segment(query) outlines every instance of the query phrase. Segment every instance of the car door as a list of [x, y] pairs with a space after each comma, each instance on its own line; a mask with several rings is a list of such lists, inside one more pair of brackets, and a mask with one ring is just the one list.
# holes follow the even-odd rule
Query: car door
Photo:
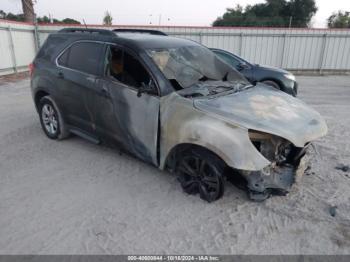
[[[111, 45], [107, 45], [106, 49], [105, 68], [105, 75], [98, 80], [98, 89], [92, 103], [96, 128], [99, 134], [106, 136], [111, 138], [124, 148], [141, 159], [156, 165], [158, 164], [157, 151], [159, 111], [160, 100], [157, 94], [155, 83], [150, 73], [146, 68], [144, 63], [134, 54], [124, 48]], [[154, 89], [153, 94], [149, 93], [138, 93], [139, 89], [144, 85], [148, 85]], [[114, 60], [118, 60], [117, 64]]]
[[80, 41], [74, 43], [65, 50], [57, 59], [57, 79], [60, 90], [61, 98], [61, 102], [67, 122], [71, 125], [89, 133], [94, 133], [94, 128], [92, 114], [89, 108], [89, 104], [88, 100], [91, 92], [95, 89], [97, 78], [100, 74], [103, 55], [104, 44], [102, 43], [87, 41]]

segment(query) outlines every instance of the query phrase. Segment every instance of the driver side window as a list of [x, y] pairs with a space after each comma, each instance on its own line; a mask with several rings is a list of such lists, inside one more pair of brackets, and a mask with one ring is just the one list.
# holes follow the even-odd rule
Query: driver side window
[[234, 57], [229, 55], [225, 53], [219, 52], [215, 53], [223, 60], [230, 65], [236, 68], [237, 69], [239, 68], [240, 62], [239, 60], [234, 58]]
[[109, 46], [106, 57], [107, 61], [105, 71], [107, 76], [111, 77], [120, 82], [124, 84], [135, 88], [139, 88], [145, 85], [149, 85], [151, 82], [151, 78], [148, 72], [140, 62], [139, 60], [132, 55], [122, 49], [115, 46]]

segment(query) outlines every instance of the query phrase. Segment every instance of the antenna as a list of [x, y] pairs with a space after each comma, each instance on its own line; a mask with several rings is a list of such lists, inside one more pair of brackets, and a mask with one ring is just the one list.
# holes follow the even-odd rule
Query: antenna
[[86, 30], [88, 28], [86, 24], [84, 19], [83, 18], [83, 23], [84, 23]]

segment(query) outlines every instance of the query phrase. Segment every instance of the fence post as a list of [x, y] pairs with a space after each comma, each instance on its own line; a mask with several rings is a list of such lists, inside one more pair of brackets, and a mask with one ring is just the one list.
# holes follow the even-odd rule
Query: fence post
[[322, 74], [323, 67], [325, 54], [327, 39], [327, 34], [324, 34], [323, 37], [322, 47], [320, 56], [319, 65], [319, 74]]
[[199, 41], [201, 45], [202, 43], [202, 37], [203, 35], [201, 30], [199, 33]]
[[34, 32], [35, 48], [37, 53], [40, 47], [40, 40], [38, 30], [38, 25], [36, 20], [35, 18], [34, 28]]
[[242, 56], [242, 52], [243, 40], [243, 34], [241, 31], [240, 35], [239, 44], [239, 55]]
[[283, 68], [284, 66], [284, 60], [286, 48], [285, 49], [286, 45], [286, 41], [287, 35], [286, 33], [282, 34], [284, 35], [283, 40], [282, 49], [281, 62], [280, 67]]
[[15, 73], [17, 73], [17, 64], [15, 51], [13, 38], [12, 33], [11, 27], [9, 25], [8, 30], [10, 42], [10, 50], [12, 61], [13, 68]]

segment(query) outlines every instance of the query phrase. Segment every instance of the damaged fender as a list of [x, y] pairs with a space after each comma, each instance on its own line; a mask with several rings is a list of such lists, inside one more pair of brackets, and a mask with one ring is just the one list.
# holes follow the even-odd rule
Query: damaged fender
[[235, 126], [215, 116], [200, 111], [193, 107], [193, 101], [190, 99], [186, 99], [174, 92], [167, 96], [162, 98], [161, 103], [161, 110], [160, 114], [161, 120], [161, 149], [160, 168], [164, 169], [167, 158], [173, 149], [180, 144], [192, 144], [204, 147], [213, 152], [226, 162], [226, 164], [234, 168], [248, 170], [259, 170], [271, 163], [261, 155], [250, 141], [248, 134], [248, 130], [240, 127]]

